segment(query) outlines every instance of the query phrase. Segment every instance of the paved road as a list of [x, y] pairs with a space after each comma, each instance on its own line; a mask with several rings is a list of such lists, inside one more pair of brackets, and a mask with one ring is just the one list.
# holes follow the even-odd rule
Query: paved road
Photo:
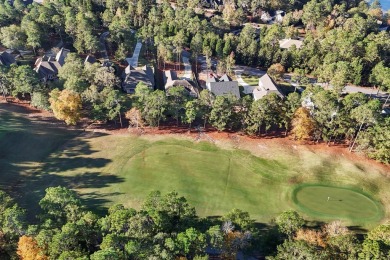
[[188, 52], [184, 51], [182, 53], [182, 59], [184, 66], [184, 75], [181, 77], [184, 79], [191, 80], [192, 78], [192, 67], [189, 61], [189, 58], [190, 54]]
[[109, 31], [102, 33], [99, 38], [100, 48], [100, 53], [103, 60], [103, 64], [110, 64], [108, 54], [106, 48], [106, 43], [105, 43], [108, 36], [109, 36]]
[[139, 56], [142, 46], [142, 45], [141, 41], [138, 41], [134, 50], [133, 55], [130, 59], [130, 57], [126, 58], [126, 60], [128, 63], [130, 65], [135, 68], [138, 67], [138, 62]]
[[[383, 91], [378, 91], [377, 89], [365, 87], [361, 87], [349, 85], [348, 85], [343, 89], [347, 93], [356, 93], [360, 92], [373, 97], [376, 98], [383, 100], [387, 98], [389, 94]], [[234, 71], [237, 77], [237, 82], [238, 80], [239, 84], [245, 87], [247, 84], [242, 79], [240, 75], [244, 73], [249, 75], [261, 77], [267, 72], [259, 69], [246, 66], [237, 65]], [[311, 83], [320, 85], [325, 88], [327, 84], [321, 83], [316, 83], [316, 79], [311, 79]], [[291, 81], [291, 77], [288, 73], [283, 77], [286, 82], [290, 82]], [[303, 92], [303, 89], [299, 89], [302, 90]]]
[[[343, 92], [348, 93], [363, 93], [370, 96], [374, 98], [381, 99], [379, 100], [385, 101], [389, 94], [388, 92], [380, 91], [377, 89], [370, 87], [362, 87], [356, 86], [348, 85], [344, 88]], [[324, 83], [315, 83], [327, 89], [331, 89], [332, 87], [331, 85], [327, 85]]]

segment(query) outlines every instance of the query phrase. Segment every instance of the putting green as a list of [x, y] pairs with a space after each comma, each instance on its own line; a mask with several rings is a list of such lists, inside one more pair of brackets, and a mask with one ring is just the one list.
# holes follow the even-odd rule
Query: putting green
[[383, 210], [381, 204], [367, 195], [353, 189], [320, 185], [313, 185], [305, 184], [297, 187], [293, 193], [293, 201], [300, 209], [309, 215], [329, 218], [346, 219], [351, 219], [364, 221], [371, 220], [378, 220], [382, 218], [383, 214]]

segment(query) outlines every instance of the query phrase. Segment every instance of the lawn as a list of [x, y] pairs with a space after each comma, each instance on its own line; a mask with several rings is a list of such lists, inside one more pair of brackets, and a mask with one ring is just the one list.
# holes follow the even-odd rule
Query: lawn
[[246, 74], [242, 74], [241, 76], [244, 82], [250, 85], [251, 86], [258, 86], [259, 84], [259, 77], [257, 76], [251, 76]]
[[[224, 214], [234, 208], [239, 208], [250, 212], [251, 216], [261, 222], [268, 222], [279, 213], [288, 209], [298, 210], [308, 219], [323, 221], [334, 219], [342, 219], [348, 224], [370, 228], [377, 224], [383, 216], [389, 217], [389, 179], [381, 175], [374, 167], [370, 168], [342, 157], [336, 158], [312, 152], [307, 149], [291, 152], [279, 152], [285, 147], [269, 148], [273, 159], [256, 157], [248, 151], [233, 149], [228, 149], [206, 142], [194, 143], [191, 139], [153, 136], [138, 137], [131, 135], [110, 135], [88, 132], [67, 131], [61, 127], [50, 127], [45, 123], [40, 123], [15, 114], [6, 112], [0, 107], [0, 170], [1, 188], [10, 189], [18, 197], [18, 201], [31, 212], [36, 213], [34, 206], [42, 195], [45, 188], [51, 186], [62, 185], [75, 189], [82, 197], [90, 208], [101, 212], [114, 203], [122, 203], [129, 207], [139, 208], [141, 203], [151, 191], [159, 190], [165, 193], [174, 190], [187, 198], [201, 216], [215, 216]], [[331, 206], [325, 199], [316, 200], [316, 194], [323, 193], [322, 197], [335, 191], [310, 191], [299, 198], [299, 204], [296, 203], [297, 187], [307, 183], [349, 188], [354, 191], [350, 193], [346, 192], [342, 198], [351, 211], [338, 215], [329, 215], [326, 209], [321, 209], [319, 214], [303, 208], [314, 204], [320, 207], [322, 200], [324, 205]], [[379, 213], [373, 217], [361, 218], [371, 214]], [[355, 215], [348, 213], [356, 211], [360, 213]], [[353, 207], [359, 201], [359, 207]], [[378, 201], [382, 201], [382, 207]]]

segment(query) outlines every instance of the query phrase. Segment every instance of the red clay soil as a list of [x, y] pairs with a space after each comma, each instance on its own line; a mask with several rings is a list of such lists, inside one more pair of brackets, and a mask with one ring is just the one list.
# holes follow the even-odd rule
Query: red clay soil
[[[348, 146], [344, 144], [328, 145], [325, 143], [318, 143], [308, 142], [304, 143], [296, 141], [282, 135], [277, 136], [257, 137], [248, 136], [238, 132], [219, 132], [209, 127], [206, 132], [207, 136], [214, 140], [222, 140], [231, 141], [238, 137], [242, 143], [253, 144], [257, 145], [260, 141], [265, 144], [281, 146], [282, 147], [303, 146], [307, 149], [314, 152], [324, 152], [336, 157], [344, 157], [352, 161], [371, 164], [382, 169], [390, 175], [390, 165], [386, 165], [366, 157], [357, 153], [352, 153], [348, 151]], [[82, 128], [87, 128], [92, 131], [103, 131], [106, 133], [116, 135], [126, 135], [130, 133], [138, 135], [179, 135], [195, 139], [199, 135], [199, 131], [192, 127], [191, 132], [188, 127], [185, 125], [176, 126], [175, 122], [168, 122], [168, 125], [164, 125], [159, 127], [148, 127], [136, 129], [137, 128], [119, 128], [119, 124], [105, 124], [97, 125], [91, 124], [87, 127], [87, 120], [84, 120], [83, 124], [78, 126]], [[9, 103], [5, 102], [4, 98], [0, 96], [0, 103], [9, 111], [18, 113], [27, 114], [31, 117], [38, 118], [44, 118], [45, 121], [50, 120], [62, 125], [64, 123], [55, 119], [52, 113], [32, 108], [27, 102], [13, 103]]]

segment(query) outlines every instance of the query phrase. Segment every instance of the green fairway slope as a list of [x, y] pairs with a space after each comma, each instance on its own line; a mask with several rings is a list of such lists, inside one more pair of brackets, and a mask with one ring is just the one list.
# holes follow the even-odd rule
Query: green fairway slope
[[[34, 207], [42, 196], [46, 187], [62, 185], [76, 190], [82, 197], [90, 208], [103, 213], [106, 208], [115, 203], [121, 203], [129, 207], [139, 208], [140, 204], [151, 191], [159, 190], [164, 193], [174, 190], [187, 198], [201, 216], [216, 216], [224, 214], [233, 208], [239, 208], [249, 212], [257, 221], [268, 222], [284, 210], [293, 209], [297, 210], [310, 220], [327, 221], [334, 219], [342, 219], [348, 224], [369, 228], [377, 224], [382, 218], [389, 217], [389, 213], [390, 181], [379, 170], [366, 166], [360, 162], [354, 162], [342, 157], [331, 157], [326, 154], [313, 152], [303, 146], [299, 149], [289, 149], [285, 147], [258, 146], [270, 155], [268, 159], [256, 157], [248, 151], [233, 149], [223, 149], [216, 145], [204, 142], [196, 143], [189, 139], [178, 139], [161, 136], [157, 138], [152, 136], [139, 137], [131, 135], [110, 135], [102, 133], [71, 131], [55, 125], [30, 119], [22, 115], [8, 112], [0, 107], [0, 188], [11, 191], [21, 205], [27, 208], [32, 216], [39, 212]], [[296, 188], [308, 184], [317, 184], [335, 187], [348, 187], [359, 193], [344, 194], [342, 198], [352, 198], [343, 202], [350, 206], [360, 202], [361, 207], [357, 208], [352, 207], [348, 212], [317, 212], [315, 208], [306, 209], [321, 203], [330, 191], [318, 190], [306, 190], [304, 196], [296, 204]], [[361, 217], [375, 214], [374, 204], [379, 212], [375, 217]]]
[[[390, 184], [388, 179], [378, 174], [367, 175], [367, 172], [344, 161], [327, 161], [322, 158], [312, 154], [312, 160], [307, 160], [307, 152], [303, 155], [307, 162], [299, 160], [300, 155], [296, 154], [294, 165], [287, 159], [268, 160], [256, 157], [247, 151], [221, 149], [210, 143], [194, 143], [190, 141], [167, 138], [157, 141], [150, 141], [148, 137], [140, 138], [133, 136], [118, 136], [109, 135], [91, 138], [88, 142], [95, 153], [74, 160], [80, 166], [83, 161], [95, 158], [106, 158], [111, 161], [102, 167], [91, 167], [87, 165], [76, 169], [71, 169], [55, 174], [65, 178], [74, 177], [74, 188], [82, 194], [85, 199], [93, 201], [97, 197], [105, 198], [101, 206], [107, 206], [113, 203], [122, 203], [127, 206], [138, 208], [140, 204], [151, 191], [158, 190], [165, 192], [175, 190], [187, 198], [196, 208], [199, 214], [203, 216], [221, 215], [233, 208], [239, 208], [250, 212], [253, 217], [260, 221], [267, 222], [281, 212], [288, 209], [295, 209], [313, 220], [320, 220], [343, 219], [346, 223], [367, 227], [377, 224], [383, 215], [380, 204], [375, 202], [378, 207], [378, 216], [371, 218], [359, 218], [359, 216], [334, 215], [316, 214], [303, 210], [293, 202], [293, 190], [302, 183], [318, 183], [332, 185], [353, 187], [370, 194], [376, 200], [386, 196], [390, 193], [383, 187]], [[108, 182], [84, 184], [78, 179], [98, 173], [102, 177], [97, 177], [96, 182], [101, 178], [110, 176], [117, 178]], [[62, 161], [67, 158], [66, 154], [62, 153], [52, 157], [48, 165], [55, 165], [59, 168], [63, 168]], [[373, 210], [362, 205], [358, 211]], [[317, 166], [313, 161], [318, 160], [322, 167]], [[311, 196], [315, 197], [317, 193], [313, 192]], [[49, 169], [43, 170], [49, 174]]]

